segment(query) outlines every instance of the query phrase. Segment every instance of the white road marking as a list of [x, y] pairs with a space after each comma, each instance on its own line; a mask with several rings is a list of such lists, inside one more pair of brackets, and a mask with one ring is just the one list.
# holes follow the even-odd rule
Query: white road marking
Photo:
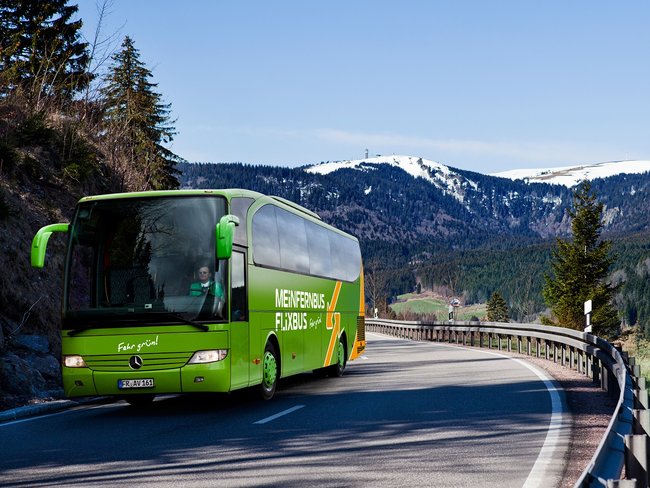
[[3, 427], [22, 423], [38, 419], [42, 419], [44, 418], [51, 417], [64, 414], [68, 412], [68, 410], [65, 410], [54, 413], [39, 415], [35, 416], [7, 422], [0, 424], [0, 428]]
[[[61, 415], [67, 414], [80, 409], [83, 405], [79, 405], [77, 406], [69, 407], [56, 412], [51, 413], [39, 414], [35, 414], [32, 416], [24, 418], [6, 422], [0, 424], [0, 427], [6, 427], [4, 426], [14, 425], [22, 423], [46, 418]], [[90, 406], [83, 409], [86, 410], [91, 410], [100, 408], [115, 407], [119, 405], [115, 404], [102, 404], [104, 405]]]
[[276, 414], [255, 422], [253, 423], [256, 424], [264, 424], [272, 421], [278, 418], [291, 413], [304, 407], [306, 406], [304, 405], [297, 405], [293, 407], [283, 411]]
[[563, 414], [566, 410], [559, 393], [560, 388], [555, 381], [542, 370], [527, 361], [507, 355], [485, 350], [435, 343], [444, 347], [457, 348], [469, 350], [512, 360], [522, 365], [535, 374], [544, 384], [549, 394], [551, 402], [551, 417], [545, 440], [538, 456], [522, 488], [529, 488], [555, 486], [553, 476], [557, 470], [556, 462], [553, 458], [555, 451], [562, 442], [566, 442], [567, 429], [569, 429], [568, 420], [564, 418]]
[[549, 393], [551, 400], [551, 417], [546, 437], [543, 445], [530, 473], [522, 488], [527, 488], [548, 486], [549, 478], [549, 472], [555, 464], [553, 458], [554, 452], [560, 441], [561, 434], [566, 427], [563, 417], [563, 407], [556, 383], [543, 371], [524, 360], [514, 359], [537, 375], [543, 382]]

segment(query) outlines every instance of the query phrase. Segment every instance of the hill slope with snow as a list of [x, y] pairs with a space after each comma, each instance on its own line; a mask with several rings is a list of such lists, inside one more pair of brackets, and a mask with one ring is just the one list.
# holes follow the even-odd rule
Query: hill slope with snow
[[303, 169], [308, 173], [326, 175], [342, 169], [352, 169], [362, 171], [373, 171], [380, 165], [386, 165], [401, 169], [415, 178], [422, 178], [447, 194], [451, 195], [462, 203], [465, 190], [469, 187], [476, 189], [476, 183], [464, 177], [447, 166], [437, 162], [417, 157], [398, 155], [381, 156], [359, 160], [328, 162], [306, 167]]
[[572, 186], [585, 178], [593, 180], [593, 189], [604, 206], [603, 224], [607, 232], [623, 234], [647, 231], [650, 227], [647, 196], [650, 191], [650, 161], [629, 161], [540, 170], [522, 170], [489, 175], [464, 170], [417, 157], [396, 155], [345, 161], [324, 163], [296, 168], [231, 164], [184, 165], [180, 168], [184, 173], [183, 188], [233, 188], [244, 187], [264, 193], [281, 196], [320, 213], [325, 221], [332, 223], [362, 239], [398, 243], [436, 242], [436, 245], [470, 247], [491, 241], [500, 242], [511, 237], [515, 239], [544, 238], [566, 235], [570, 229], [570, 219], [566, 211], [572, 204]]
[[[383, 164], [399, 168], [416, 178], [423, 178], [442, 190], [447, 190], [462, 202], [462, 182], [475, 188], [476, 184], [444, 164], [418, 157], [397, 155], [391, 156], [380, 156], [366, 159], [330, 162], [304, 167], [307, 173], [326, 175], [342, 169], [353, 169], [361, 171], [368, 171]], [[586, 179], [591, 180], [599, 178], [605, 178], [622, 174], [639, 174], [650, 172], [650, 160], [629, 160], [627, 161], [616, 161], [552, 168], [523, 169], [511, 170], [488, 174], [491, 176], [523, 181], [527, 183], [542, 183], [562, 185], [569, 188], [574, 186]]]
[[621, 174], [638, 174], [650, 172], [650, 161], [646, 160], [633, 160], [631, 161], [616, 161], [599, 163], [587, 165], [572, 166], [544, 169], [528, 169], [512, 170], [491, 174], [491, 176], [506, 178], [513, 180], [523, 180], [529, 183], [533, 183], [537, 182], [541, 183], [558, 184], [568, 187], [572, 187], [584, 180], [592, 180], [598, 178], [605, 178]]

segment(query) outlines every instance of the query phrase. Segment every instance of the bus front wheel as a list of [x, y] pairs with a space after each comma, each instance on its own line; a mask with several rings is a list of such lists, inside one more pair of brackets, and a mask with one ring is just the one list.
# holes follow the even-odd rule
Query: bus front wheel
[[262, 382], [259, 387], [259, 391], [260, 395], [263, 400], [268, 400], [272, 398], [275, 392], [280, 374], [279, 367], [278, 356], [274, 345], [270, 342], [266, 344], [264, 355], [262, 361]]
[[335, 352], [335, 363], [329, 367], [327, 371], [329, 376], [334, 377], [341, 377], [345, 368], [346, 364], [346, 353], [345, 344], [342, 335], [338, 341]]

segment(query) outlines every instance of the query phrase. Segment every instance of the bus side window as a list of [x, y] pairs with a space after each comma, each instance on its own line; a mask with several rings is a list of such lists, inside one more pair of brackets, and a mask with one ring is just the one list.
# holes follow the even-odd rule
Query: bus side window
[[248, 318], [245, 267], [245, 254], [234, 250], [231, 258], [232, 268], [231, 280], [232, 285], [231, 302], [231, 321], [246, 321]]
[[240, 225], [235, 228], [234, 243], [246, 246], [247, 244], [247, 227], [246, 223], [248, 210], [255, 199], [249, 198], [236, 197], [231, 199], [231, 213], [239, 218]]

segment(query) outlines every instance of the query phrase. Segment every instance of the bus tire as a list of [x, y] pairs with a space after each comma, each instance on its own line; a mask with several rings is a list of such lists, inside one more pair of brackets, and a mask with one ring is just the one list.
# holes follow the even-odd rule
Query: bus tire
[[272, 398], [275, 392], [280, 374], [278, 356], [276, 349], [273, 343], [267, 341], [262, 361], [262, 381], [259, 387], [259, 395], [264, 400], [268, 400]]
[[330, 377], [342, 377], [346, 364], [346, 349], [344, 339], [342, 335], [337, 342], [337, 346], [335, 352], [335, 363], [327, 368], [327, 372]]

